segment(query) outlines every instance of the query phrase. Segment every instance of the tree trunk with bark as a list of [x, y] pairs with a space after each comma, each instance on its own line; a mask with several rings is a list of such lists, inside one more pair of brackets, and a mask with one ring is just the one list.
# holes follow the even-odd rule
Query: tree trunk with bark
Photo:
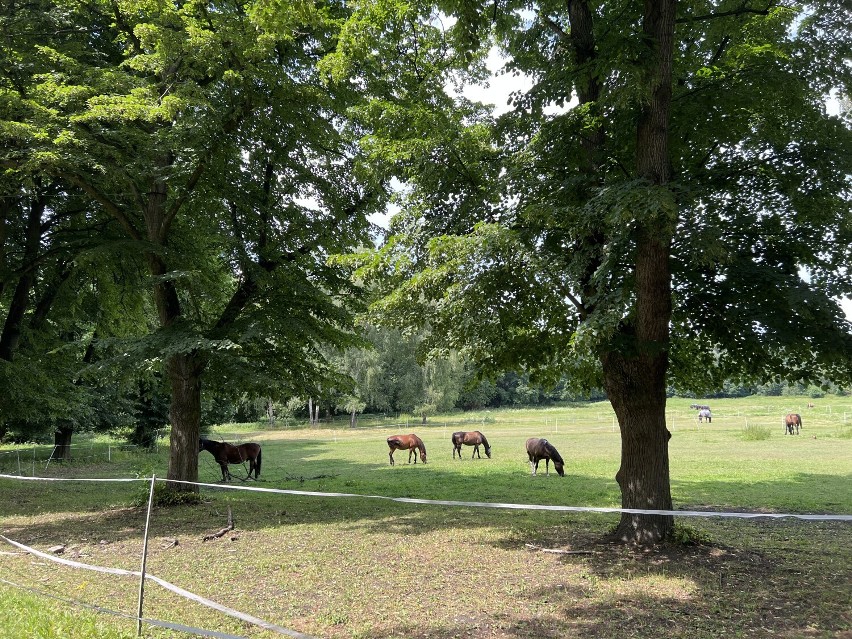
[[172, 428], [168, 474], [168, 484], [171, 489], [184, 492], [198, 492], [198, 486], [176, 482], [198, 482], [198, 443], [200, 436], [201, 406], [201, 377], [205, 367], [204, 358], [196, 352], [173, 355], [168, 362], [168, 372], [171, 389], [171, 402], [169, 410], [169, 416]]
[[58, 428], [54, 433], [54, 448], [51, 455], [51, 459], [55, 461], [70, 461], [72, 457], [71, 448], [71, 443], [73, 432], [73, 427], [65, 425]]
[[[669, 432], [665, 423], [666, 380], [669, 358], [669, 326], [672, 311], [670, 255], [674, 225], [673, 198], [662, 189], [670, 181], [669, 131], [672, 84], [672, 66], [676, 0], [645, 0], [643, 26], [645, 53], [642, 59], [649, 84], [649, 96], [640, 108], [637, 123], [637, 174], [651, 185], [657, 206], [655, 212], [637, 221], [635, 269], [635, 313], [620, 326], [616, 348], [602, 357], [606, 389], [619, 421], [622, 442], [621, 465], [616, 477], [622, 492], [622, 507], [631, 509], [672, 510], [668, 448]], [[623, 513], [614, 537], [618, 540], [646, 545], [659, 542], [670, 534], [674, 524], [672, 516]]]

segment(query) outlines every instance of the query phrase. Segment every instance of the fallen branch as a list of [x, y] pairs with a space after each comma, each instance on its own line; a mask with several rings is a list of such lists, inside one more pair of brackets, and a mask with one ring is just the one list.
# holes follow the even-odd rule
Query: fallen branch
[[531, 549], [536, 550], [543, 552], [555, 554], [573, 555], [586, 554], [599, 554], [598, 551], [586, 550], [566, 550], [543, 548], [543, 547], [531, 544], [525, 544], [526, 547]]
[[231, 506], [228, 506], [228, 513], [227, 526], [223, 528], [215, 533], [210, 534], [203, 537], [202, 541], [205, 542], [212, 539], [219, 538], [223, 536], [228, 532], [234, 529], [234, 526]]

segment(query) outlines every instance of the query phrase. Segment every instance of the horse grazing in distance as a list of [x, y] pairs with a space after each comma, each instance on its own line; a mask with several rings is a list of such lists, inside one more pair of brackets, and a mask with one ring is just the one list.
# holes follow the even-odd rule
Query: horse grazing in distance
[[556, 471], [559, 476], [564, 476], [564, 461], [554, 446], [545, 439], [535, 438], [531, 438], [526, 441], [526, 448], [533, 476], [537, 474], [538, 465], [540, 460], [544, 459], [546, 463], [546, 473], [549, 477], [549, 464], [552, 459]]
[[212, 454], [216, 462], [220, 465], [223, 481], [227, 481], [233, 477], [228, 469], [228, 464], [244, 464], [247, 460], [249, 463], [248, 478], [252, 478], [252, 472], [255, 480], [259, 479], [259, 475], [261, 468], [261, 446], [256, 443], [246, 443], [237, 445], [200, 438], [199, 443], [199, 453], [206, 450]]
[[409, 456], [408, 463], [411, 463], [412, 455], [414, 456], [414, 463], [417, 463], [417, 451], [419, 451], [421, 462], [426, 464], [426, 449], [424, 443], [417, 435], [412, 433], [407, 435], [395, 435], [388, 437], [386, 441], [390, 449], [389, 453], [390, 465], [395, 465], [393, 454], [396, 450], [409, 450]]
[[481, 460], [481, 455], [478, 446], [483, 445], [487, 457], [491, 459], [491, 448], [485, 436], [479, 431], [466, 432], [462, 431], [452, 433], [451, 439], [453, 446], [453, 458], [455, 458], [457, 451], [459, 460], [462, 457], [461, 450], [462, 445], [474, 446], [471, 458], [478, 456]]
[[799, 431], [802, 426], [802, 420], [800, 414], [790, 414], [786, 415], [784, 419], [785, 431], [785, 435], [787, 434], [794, 435], [794, 427], [795, 429], [795, 434], [799, 435]]

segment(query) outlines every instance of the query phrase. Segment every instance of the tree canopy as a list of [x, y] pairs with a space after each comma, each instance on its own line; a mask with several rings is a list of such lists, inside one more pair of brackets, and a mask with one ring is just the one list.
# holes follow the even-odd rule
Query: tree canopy
[[33, 188], [35, 182], [50, 180], [64, 194], [84, 202], [75, 215], [100, 219], [113, 238], [120, 237], [125, 255], [145, 266], [157, 330], [124, 344], [123, 352], [137, 362], [159, 359], [171, 391], [172, 452], [169, 479], [196, 479], [202, 374], [224, 393], [236, 387], [283, 394], [319, 386], [333, 373], [320, 346], [355, 342], [351, 324], [358, 297], [344, 270], [326, 265], [328, 256], [370, 241], [365, 215], [382, 204], [385, 190], [367, 174], [355, 172], [354, 134], [343, 117], [360, 95], [347, 83], [327, 83], [317, 72], [317, 62], [336, 46], [336, 32], [346, 12], [345, 3], [226, 3], [109, 1], [85, 3], [46, 0], [19, 6], [11, 2], [4, 20], [6, 71], [2, 88], [4, 178], [14, 192]]

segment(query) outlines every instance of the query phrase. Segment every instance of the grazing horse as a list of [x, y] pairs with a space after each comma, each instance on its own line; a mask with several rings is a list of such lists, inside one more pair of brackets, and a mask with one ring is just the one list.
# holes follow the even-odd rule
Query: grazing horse
[[421, 462], [426, 464], [426, 449], [422, 440], [416, 435], [412, 433], [407, 435], [396, 435], [388, 437], [386, 441], [390, 449], [389, 453], [390, 465], [395, 465], [393, 454], [395, 450], [409, 450], [409, 456], [408, 463], [411, 463], [412, 455], [414, 455], [414, 463], [417, 464], [417, 455], [416, 450], [419, 450]]
[[537, 474], [538, 465], [540, 460], [544, 459], [546, 463], [546, 474], [549, 475], [549, 461], [553, 460], [555, 469], [559, 476], [564, 476], [564, 463], [562, 458], [554, 446], [545, 439], [531, 438], [526, 441], [526, 446], [533, 477]]
[[462, 445], [474, 446], [471, 458], [478, 456], [481, 460], [481, 455], [479, 451], [479, 446], [483, 444], [487, 458], [491, 458], [491, 448], [485, 436], [479, 431], [466, 432], [462, 431], [452, 433], [451, 439], [453, 446], [453, 459], [458, 452], [458, 458], [461, 459], [461, 449]]
[[786, 415], [784, 419], [785, 435], [787, 434], [794, 435], [794, 427], [795, 429], [795, 434], [799, 434], [799, 431], [802, 426], [802, 420], [800, 414], [790, 414]]
[[223, 481], [227, 481], [233, 477], [228, 469], [228, 465], [249, 462], [248, 479], [254, 471], [254, 479], [258, 480], [261, 467], [261, 446], [256, 443], [246, 443], [237, 445], [200, 438], [199, 443], [199, 452], [206, 450], [210, 452], [221, 468]]

